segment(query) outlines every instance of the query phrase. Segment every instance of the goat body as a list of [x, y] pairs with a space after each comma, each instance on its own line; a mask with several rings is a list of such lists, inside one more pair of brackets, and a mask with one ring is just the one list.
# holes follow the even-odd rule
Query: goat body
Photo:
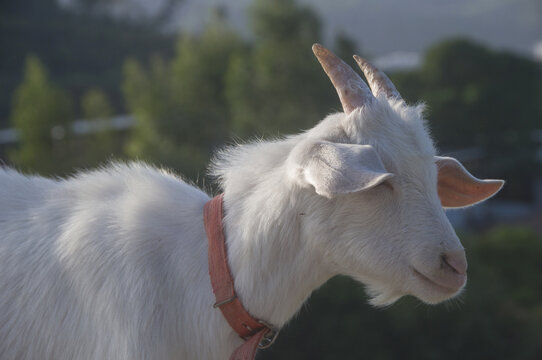
[[10, 170], [0, 170], [0, 359], [207, 359], [224, 357], [240, 340], [228, 338], [229, 328], [218, 312], [212, 310], [213, 296], [207, 271], [207, 244], [202, 222], [202, 207], [208, 199], [207, 195], [170, 174], [137, 164], [116, 166], [60, 181], [24, 176]]

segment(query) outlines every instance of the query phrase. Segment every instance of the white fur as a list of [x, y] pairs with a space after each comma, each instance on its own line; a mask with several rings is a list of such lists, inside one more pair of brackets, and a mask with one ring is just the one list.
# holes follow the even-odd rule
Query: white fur
[[[241, 341], [216, 309], [211, 308], [214, 301], [207, 268], [207, 243], [201, 214], [208, 195], [171, 174], [140, 164], [113, 166], [60, 181], [24, 176], [6, 168], [0, 172], [0, 360], [30, 359], [226, 359]], [[373, 104], [346, 115], [333, 114], [305, 133], [283, 139], [237, 146], [224, 150], [215, 158], [212, 170], [225, 192], [225, 228], [230, 262], [238, 295], [252, 315], [282, 327], [298, 310], [313, 290], [336, 274], [347, 274], [365, 283], [376, 305], [387, 304], [406, 294], [412, 294], [431, 304], [452, 297], [414, 276], [413, 267], [432, 277], [442, 272], [440, 254], [462, 248], [442, 210], [436, 190], [435, 151], [421, 119], [421, 110], [380, 98]], [[313, 167], [311, 142], [365, 147], [373, 155], [359, 166], [391, 175], [357, 188], [338, 181], [327, 196], [315, 193], [316, 181], [328, 182], [330, 174], [344, 172], [343, 157], [324, 157], [331, 167], [323, 181]], [[355, 161], [349, 154], [344, 161]]]

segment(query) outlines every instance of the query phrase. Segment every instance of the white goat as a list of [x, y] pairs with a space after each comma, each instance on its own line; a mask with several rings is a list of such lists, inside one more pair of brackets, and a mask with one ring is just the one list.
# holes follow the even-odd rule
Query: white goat
[[[375, 305], [388, 304], [409, 293], [428, 303], [438, 303], [460, 292], [467, 278], [464, 251], [441, 206], [466, 206], [491, 196], [502, 187], [502, 181], [473, 179], [454, 159], [437, 157], [421, 116], [422, 107], [408, 107], [384, 75], [357, 57], [372, 87], [373, 94], [356, 73], [327, 50], [315, 44], [314, 50], [338, 91], [345, 113], [332, 114], [307, 132], [283, 139], [237, 146], [219, 153], [212, 168], [224, 191], [225, 224], [229, 261], [239, 298], [251, 314], [280, 328], [295, 314], [313, 290], [338, 273], [349, 275], [365, 284]], [[218, 309], [210, 307], [215, 301], [208, 274], [207, 243], [201, 211], [209, 196], [168, 172], [137, 164], [116, 165], [61, 181], [25, 176], [8, 169], [0, 170], [0, 356], [1, 360], [28, 359], [226, 359], [242, 341], [231, 329]]]

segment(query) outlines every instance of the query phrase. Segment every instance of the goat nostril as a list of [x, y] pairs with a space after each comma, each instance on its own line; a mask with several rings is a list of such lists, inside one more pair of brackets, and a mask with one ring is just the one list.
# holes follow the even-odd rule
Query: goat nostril
[[462, 275], [465, 275], [467, 268], [467, 263], [464, 251], [460, 249], [460, 251], [449, 252], [441, 255], [441, 259], [444, 267], [448, 268], [455, 273]]

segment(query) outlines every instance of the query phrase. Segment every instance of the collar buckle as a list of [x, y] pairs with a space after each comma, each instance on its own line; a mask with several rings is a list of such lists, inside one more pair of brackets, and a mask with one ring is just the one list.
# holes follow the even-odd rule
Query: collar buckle
[[275, 341], [280, 331], [277, 328], [262, 320], [258, 320], [258, 322], [262, 324], [264, 327], [268, 329], [268, 330], [264, 335], [260, 341], [259, 345], [258, 346], [259, 349], [265, 349], [271, 346]]

